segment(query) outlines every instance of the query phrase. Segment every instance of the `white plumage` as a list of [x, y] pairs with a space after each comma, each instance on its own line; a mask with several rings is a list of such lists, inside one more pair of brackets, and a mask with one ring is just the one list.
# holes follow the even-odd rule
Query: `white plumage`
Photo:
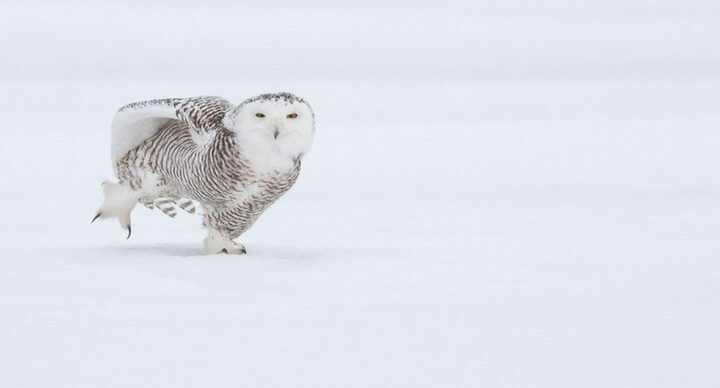
[[293, 185], [299, 173], [302, 158], [311, 147], [314, 135], [314, 112], [303, 99], [288, 93], [254, 96], [236, 107], [220, 97], [206, 97], [152, 100], [126, 105], [117, 112], [113, 120], [111, 134], [111, 158], [118, 183], [103, 183], [105, 199], [95, 218], [118, 218], [122, 227], [131, 232], [130, 213], [138, 202], [150, 208], [158, 208], [172, 217], [176, 215], [175, 204], [190, 213], [195, 210], [192, 200], [199, 202], [204, 211], [204, 226], [209, 230], [205, 242], [205, 253], [245, 253], [245, 247], [232, 241], [250, 227], [261, 213]]

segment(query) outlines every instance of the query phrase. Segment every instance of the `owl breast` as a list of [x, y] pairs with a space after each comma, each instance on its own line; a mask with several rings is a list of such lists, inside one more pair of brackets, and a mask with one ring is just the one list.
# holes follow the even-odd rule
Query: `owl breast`
[[255, 147], [249, 152], [238, 145], [238, 140], [231, 131], [218, 131], [214, 138], [205, 144], [198, 144], [185, 124], [179, 121], [172, 121], [136, 148], [127, 153], [117, 164], [118, 178], [146, 196], [159, 196], [172, 195], [192, 199], [200, 203], [206, 212], [205, 225], [236, 237], [250, 227], [265, 209], [291, 188], [299, 174], [300, 160], [290, 160], [274, 153], [272, 149], [262, 149]]

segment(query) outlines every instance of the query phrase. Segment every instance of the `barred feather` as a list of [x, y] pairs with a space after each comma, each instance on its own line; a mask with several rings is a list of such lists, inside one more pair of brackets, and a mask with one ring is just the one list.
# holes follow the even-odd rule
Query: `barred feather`
[[196, 209], [194, 203], [190, 200], [186, 200], [183, 202], [181, 202], [177, 204], [179, 207], [188, 213], [192, 214], [195, 213]]

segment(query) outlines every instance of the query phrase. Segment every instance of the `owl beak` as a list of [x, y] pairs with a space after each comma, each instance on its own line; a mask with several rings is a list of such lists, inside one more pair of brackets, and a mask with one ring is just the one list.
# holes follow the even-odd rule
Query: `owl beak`
[[274, 139], [278, 139], [277, 138], [279, 134], [279, 129], [277, 128], [275, 128], [274, 133]]

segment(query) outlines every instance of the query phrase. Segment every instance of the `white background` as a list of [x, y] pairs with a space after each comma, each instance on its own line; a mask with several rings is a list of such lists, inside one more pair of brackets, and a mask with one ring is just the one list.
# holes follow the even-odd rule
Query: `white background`
[[[709, 387], [720, 385], [720, 7], [716, 1], [566, 0], [516, 1], [224, 2], [212, 0], [197, 2], [0, 2], [0, 211], [0, 387], [306, 386]], [[109, 123], [115, 110], [124, 103], [154, 98], [217, 94], [236, 102], [267, 91], [291, 91], [308, 99], [317, 114], [317, 137], [297, 184], [239, 239], [250, 252], [244, 256], [200, 256], [203, 233], [198, 215], [180, 214], [176, 220], [138, 206], [133, 214], [133, 237], [127, 241], [116, 222], [89, 223], [102, 199], [100, 183], [113, 177], [109, 159]]]

